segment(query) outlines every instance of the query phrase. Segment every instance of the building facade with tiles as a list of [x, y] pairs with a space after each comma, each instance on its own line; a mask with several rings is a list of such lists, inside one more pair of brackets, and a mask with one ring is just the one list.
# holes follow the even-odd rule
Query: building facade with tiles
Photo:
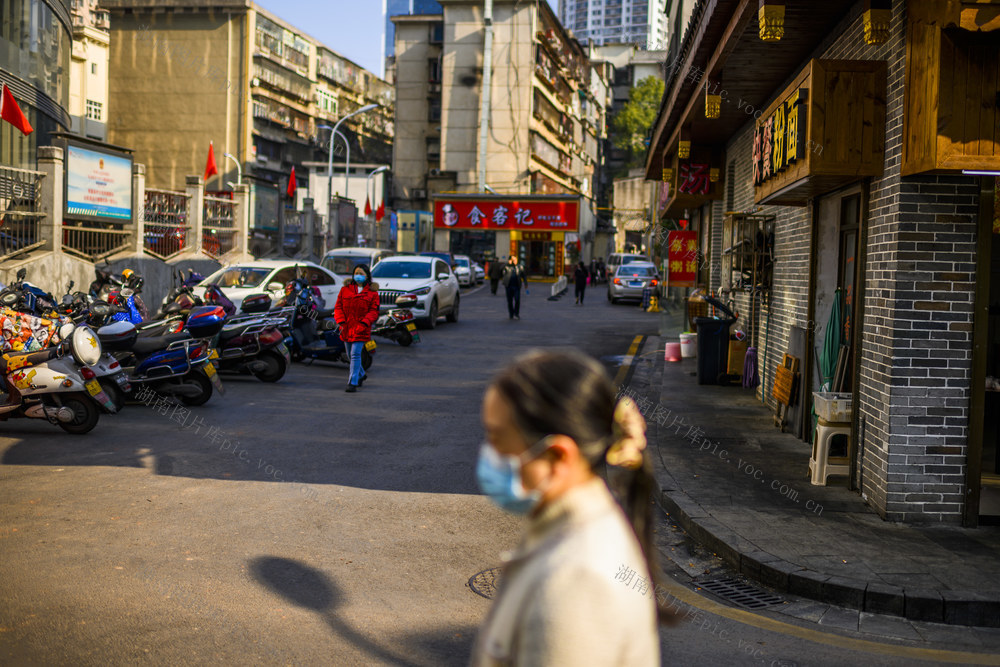
[[[997, 445], [1000, 365], [1000, 204], [1000, 95], [996, 89], [1000, 43], [1000, 3], [910, 0], [809, 2], [768, 2], [758, 13], [758, 3], [698, 2], [681, 45], [670, 45], [666, 94], [651, 137], [645, 177], [659, 182], [660, 219], [668, 228], [685, 218], [699, 237], [699, 284], [735, 305], [742, 318], [736, 323], [757, 350], [760, 400], [774, 411], [783, 397], [785, 354], [795, 358], [798, 383], [790, 393], [787, 426], [808, 444], [814, 435], [814, 391], [829, 388], [852, 396], [852, 411], [834, 422], [849, 425], [845, 482], [886, 520], [974, 525], [1000, 516]], [[829, 325], [835, 301], [840, 305], [840, 325]]]

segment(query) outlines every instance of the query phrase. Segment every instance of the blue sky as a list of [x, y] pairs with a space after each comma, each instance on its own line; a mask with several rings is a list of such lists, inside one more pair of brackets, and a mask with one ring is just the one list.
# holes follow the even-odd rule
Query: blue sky
[[[255, 0], [259, 5], [369, 70], [382, 74], [382, 40], [383, 24], [381, 0]], [[548, 0], [554, 9], [557, 5], [557, 0]]]

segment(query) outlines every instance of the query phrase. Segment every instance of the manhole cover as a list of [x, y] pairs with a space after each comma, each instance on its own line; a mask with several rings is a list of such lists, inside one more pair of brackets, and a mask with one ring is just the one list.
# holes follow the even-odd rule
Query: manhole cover
[[698, 586], [725, 600], [747, 609], [758, 609], [784, 603], [785, 599], [780, 596], [773, 594], [732, 578], [719, 579], [696, 582]]
[[496, 593], [496, 589], [499, 583], [501, 575], [501, 568], [490, 568], [475, 574], [469, 579], [468, 584], [471, 590], [475, 593], [487, 599], [493, 599]]

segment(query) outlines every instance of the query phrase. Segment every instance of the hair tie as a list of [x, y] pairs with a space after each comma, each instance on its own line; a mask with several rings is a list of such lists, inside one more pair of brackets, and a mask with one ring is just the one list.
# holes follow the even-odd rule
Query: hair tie
[[620, 400], [616, 406], [613, 419], [614, 423], [615, 442], [608, 450], [605, 457], [608, 464], [633, 470], [640, 468], [643, 462], [643, 453], [647, 444], [645, 435], [646, 423], [636, 404], [632, 399], [625, 397]]

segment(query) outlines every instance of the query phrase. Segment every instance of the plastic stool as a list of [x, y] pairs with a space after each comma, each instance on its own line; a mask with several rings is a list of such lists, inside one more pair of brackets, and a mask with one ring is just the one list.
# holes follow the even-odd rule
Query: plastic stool
[[[851, 439], [851, 424], [828, 422], [822, 419], [818, 419], [814, 439], [812, 454], [809, 464], [809, 470], [811, 477], [811, 484], [825, 486], [830, 475], [850, 475]], [[848, 457], [829, 457], [830, 443], [833, 437], [840, 434], [845, 435], [848, 439]]]

